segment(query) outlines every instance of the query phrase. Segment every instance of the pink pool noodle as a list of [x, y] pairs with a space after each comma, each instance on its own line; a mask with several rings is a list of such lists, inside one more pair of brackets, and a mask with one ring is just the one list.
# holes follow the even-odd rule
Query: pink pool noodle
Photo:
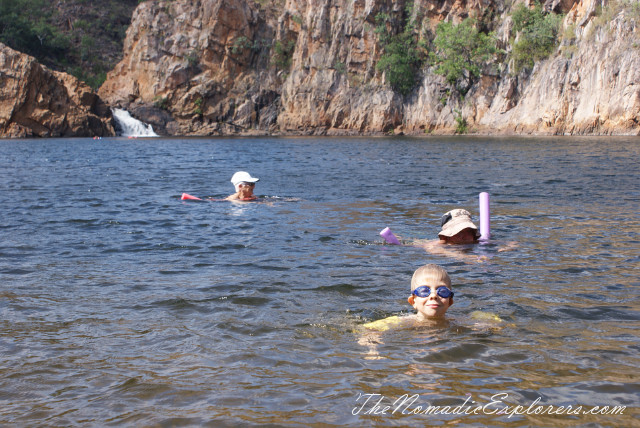
[[394, 234], [393, 234], [389, 228], [390, 227], [387, 227], [380, 232], [380, 236], [382, 236], [388, 244], [398, 245], [402, 245], [401, 244]]
[[203, 200], [199, 198], [188, 194], [187, 193], [183, 193], [181, 197], [181, 200]]
[[485, 192], [481, 192], [479, 195], [479, 208], [480, 228], [481, 240], [488, 240], [490, 237], [490, 199], [489, 194]]

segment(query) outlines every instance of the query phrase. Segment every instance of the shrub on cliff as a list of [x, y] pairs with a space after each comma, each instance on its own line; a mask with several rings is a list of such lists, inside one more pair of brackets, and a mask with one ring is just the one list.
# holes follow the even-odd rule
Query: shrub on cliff
[[[588, 38], [592, 40], [597, 31], [602, 28], [609, 28], [612, 21], [618, 16], [623, 16], [625, 20], [638, 22], [640, 19], [640, 2], [637, 0], [609, 0], [606, 4], [597, 6], [595, 10], [595, 18], [587, 33]], [[640, 43], [640, 40], [633, 40], [633, 46], [637, 48]]]
[[384, 46], [384, 53], [381, 57], [376, 66], [377, 70], [385, 73], [387, 79], [392, 88], [403, 95], [407, 95], [414, 87], [417, 79], [417, 73], [423, 62], [421, 58], [421, 53], [417, 47], [414, 35], [404, 32], [390, 38], [392, 39]]
[[514, 29], [518, 34], [517, 41], [513, 44], [512, 57], [514, 61], [515, 70], [519, 71], [524, 68], [532, 68], [537, 61], [547, 58], [556, 48], [562, 16], [552, 13], [544, 14], [540, 6], [530, 9], [522, 3], [517, 7], [512, 15], [514, 25]]
[[[406, 18], [402, 29], [398, 34], [392, 35], [388, 32], [392, 19], [388, 14], [379, 14], [376, 18], [377, 26], [376, 30], [383, 52], [376, 66], [377, 71], [384, 73], [387, 80], [393, 89], [403, 95], [407, 95], [416, 86], [417, 76], [424, 63], [424, 56], [418, 38], [415, 34], [415, 24], [410, 18]], [[407, 17], [412, 17], [413, 3], [407, 3], [405, 12]]]
[[433, 41], [434, 50], [430, 54], [431, 63], [436, 66], [435, 73], [445, 76], [448, 83], [455, 86], [462, 95], [466, 94], [476, 80], [481, 74], [482, 65], [490, 59], [498, 51], [493, 33], [486, 34], [478, 30], [475, 20], [471, 18], [467, 18], [458, 25], [448, 22], [441, 22], [436, 29], [436, 36]]
[[274, 43], [272, 62], [277, 68], [281, 70], [288, 71], [291, 65], [292, 59], [296, 44], [295, 40], [291, 40], [284, 42], [276, 39], [275, 45]]

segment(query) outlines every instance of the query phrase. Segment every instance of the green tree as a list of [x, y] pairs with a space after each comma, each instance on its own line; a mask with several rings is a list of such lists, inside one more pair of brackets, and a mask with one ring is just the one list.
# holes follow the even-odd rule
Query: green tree
[[48, 16], [47, 9], [48, 3], [43, 0], [0, 0], [0, 41], [16, 50], [38, 57], [54, 57], [63, 55], [69, 47], [69, 39], [56, 28], [47, 22]]
[[417, 78], [417, 74], [423, 63], [422, 52], [418, 49], [414, 34], [403, 32], [391, 38], [392, 39], [384, 47], [384, 52], [380, 59], [376, 65], [376, 69], [385, 73], [387, 79], [392, 88], [403, 95], [407, 95], [415, 86]]
[[544, 14], [541, 7], [537, 6], [533, 10], [521, 3], [512, 15], [514, 26], [514, 30], [519, 33], [517, 42], [513, 44], [512, 55], [516, 72], [524, 68], [533, 68], [535, 62], [546, 58], [556, 49], [562, 16], [552, 13]]
[[391, 17], [386, 14], [380, 14], [376, 17], [377, 25], [376, 29], [383, 52], [376, 66], [377, 70], [385, 73], [386, 78], [393, 89], [403, 95], [407, 95], [415, 87], [418, 74], [424, 63], [425, 56], [414, 30], [415, 24], [410, 18], [413, 14], [413, 3], [407, 3], [405, 12], [406, 16], [404, 27], [400, 32], [394, 35], [389, 34], [387, 27], [391, 22]]
[[93, 0], [66, 0], [62, 1], [40, 0], [0, 0], [0, 41], [14, 49], [33, 56], [41, 63], [55, 70], [68, 72], [96, 88], [105, 80], [107, 70], [112, 69], [122, 55], [121, 44], [131, 20], [131, 15], [139, 0], [104, 0], [100, 2]]
[[274, 45], [274, 51], [272, 60], [276, 67], [283, 70], [288, 70], [291, 65], [292, 59], [296, 44], [295, 40], [291, 40], [284, 42], [277, 40]]
[[436, 36], [433, 41], [434, 49], [430, 55], [431, 63], [436, 66], [435, 73], [445, 76], [448, 83], [455, 86], [462, 95], [466, 94], [476, 80], [481, 74], [482, 65], [490, 59], [498, 52], [495, 37], [493, 33], [486, 34], [478, 30], [475, 19], [467, 18], [458, 25], [448, 22], [441, 22], [436, 29]]

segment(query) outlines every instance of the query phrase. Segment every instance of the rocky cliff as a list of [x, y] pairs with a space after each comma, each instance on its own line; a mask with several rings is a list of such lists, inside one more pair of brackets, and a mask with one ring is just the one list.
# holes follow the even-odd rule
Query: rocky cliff
[[477, 88], [473, 105], [465, 105], [464, 109], [478, 129], [488, 133], [493, 129], [506, 132], [575, 135], [603, 134], [610, 135], [640, 135], [640, 37], [637, 17], [633, 19], [623, 13], [616, 14], [606, 27], [596, 28], [593, 18], [596, 1], [575, 1], [563, 22], [565, 32], [570, 32], [572, 43], [561, 46], [557, 53], [547, 60], [538, 64], [530, 75], [518, 76], [502, 76], [494, 82], [489, 82], [486, 89]]
[[371, 0], [173, 0], [154, 0], [141, 3], [134, 13], [125, 43], [123, 60], [109, 74], [99, 93], [109, 103], [129, 109], [134, 115], [154, 125], [155, 131], [166, 134], [199, 135], [270, 133], [282, 134], [429, 133], [453, 133], [462, 119], [471, 133], [587, 134], [640, 134], [640, 58], [638, 18], [622, 11], [602, 25], [596, 25], [596, 13], [607, 0], [547, 0], [543, 7], [551, 13], [564, 13], [562, 45], [546, 60], [538, 62], [532, 70], [516, 73], [508, 62], [490, 62], [463, 98], [427, 64], [420, 71], [419, 82], [410, 93], [402, 95], [392, 89], [376, 66], [381, 55], [380, 34], [375, 31], [381, 13], [389, 17], [388, 32], [397, 33], [408, 13], [413, 14], [416, 33], [433, 40], [435, 26], [442, 21], [458, 22], [469, 16], [479, 17], [487, 31], [496, 31], [499, 47], [508, 53], [513, 37], [510, 15], [515, 5], [503, 0]]
[[13, 50], [0, 43], [0, 137], [50, 137], [111, 136], [115, 134], [110, 110], [88, 86], [69, 74], [52, 71], [38, 63], [34, 58]]

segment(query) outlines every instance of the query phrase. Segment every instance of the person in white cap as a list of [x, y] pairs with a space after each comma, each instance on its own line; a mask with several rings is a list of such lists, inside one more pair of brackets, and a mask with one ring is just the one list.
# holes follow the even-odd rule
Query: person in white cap
[[242, 171], [238, 171], [232, 176], [231, 181], [235, 188], [236, 192], [226, 198], [226, 200], [237, 201], [252, 201], [257, 199], [253, 192], [254, 192], [255, 184], [260, 179], [252, 176], [248, 172]]

